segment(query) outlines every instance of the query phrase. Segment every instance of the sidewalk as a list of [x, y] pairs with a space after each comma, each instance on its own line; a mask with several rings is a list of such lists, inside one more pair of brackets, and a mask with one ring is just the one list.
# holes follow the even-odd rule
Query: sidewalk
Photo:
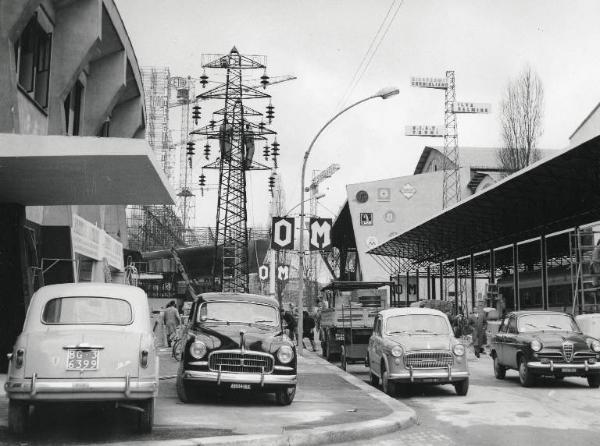
[[[166, 445], [170, 446], [213, 445], [313, 445], [337, 443], [369, 438], [393, 432], [411, 425], [415, 420], [415, 412], [403, 404], [308, 351], [299, 360], [299, 383], [295, 401], [289, 406], [277, 406], [272, 396], [241, 391], [233, 393], [226, 393], [222, 398], [212, 394], [194, 404], [183, 404], [177, 399], [174, 378], [178, 363], [171, 359], [166, 350], [161, 355], [161, 376], [160, 391], [155, 410], [155, 428], [151, 435], [140, 436], [127, 432], [116, 438], [106, 434], [106, 424], [103, 431], [93, 433], [91, 437], [82, 438], [80, 432], [72, 433], [73, 427], [66, 427], [65, 435], [76, 437], [69, 439], [60, 437], [49, 440], [73, 444], [102, 442], [114, 445]], [[3, 392], [0, 398], [0, 431], [4, 431], [0, 439], [19, 443], [19, 439], [5, 436], [7, 421], [7, 400]], [[31, 444], [44, 444], [56, 429], [55, 424], [46, 427], [50, 432], [35, 434], [22, 439]], [[38, 430], [46, 430], [42, 424]], [[4, 376], [0, 375], [0, 381], [4, 381]]]

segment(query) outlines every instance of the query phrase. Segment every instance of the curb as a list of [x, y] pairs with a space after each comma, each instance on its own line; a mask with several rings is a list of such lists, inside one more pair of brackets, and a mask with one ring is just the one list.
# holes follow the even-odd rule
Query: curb
[[339, 424], [308, 429], [289, 431], [283, 434], [255, 435], [236, 435], [170, 440], [138, 441], [111, 443], [111, 446], [133, 446], [143, 444], [153, 446], [219, 446], [223, 445], [240, 446], [312, 446], [353, 441], [385, 435], [408, 427], [416, 423], [417, 417], [413, 409], [367, 384], [361, 380], [314, 354], [305, 355], [303, 359], [313, 363], [318, 363], [368, 394], [390, 408], [392, 413], [382, 418], [354, 423]]

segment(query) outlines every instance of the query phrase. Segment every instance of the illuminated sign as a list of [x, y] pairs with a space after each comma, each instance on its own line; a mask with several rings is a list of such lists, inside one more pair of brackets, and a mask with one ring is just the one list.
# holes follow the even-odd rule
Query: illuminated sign
[[416, 87], [426, 88], [443, 89], [447, 89], [448, 85], [447, 80], [444, 78], [422, 77], [411, 77], [411, 86]]
[[439, 137], [443, 137], [445, 134], [445, 129], [443, 125], [410, 125], [405, 127], [405, 136], [418, 136]]
[[491, 104], [487, 103], [460, 102], [454, 102], [452, 105], [452, 113], [490, 113], [491, 109]]

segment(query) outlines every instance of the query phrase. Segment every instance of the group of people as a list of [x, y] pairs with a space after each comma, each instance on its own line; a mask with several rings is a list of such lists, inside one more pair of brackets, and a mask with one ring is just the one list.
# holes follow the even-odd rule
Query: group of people
[[290, 310], [286, 311], [282, 309], [282, 318], [286, 326], [288, 332], [288, 336], [293, 340], [297, 340], [302, 343], [305, 348], [304, 339], [308, 339], [311, 345], [312, 351], [316, 351], [314, 339], [316, 324], [315, 318], [312, 317], [307, 310], [303, 310], [302, 324], [303, 322], [302, 338], [299, 340], [298, 332], [298, 326], [297, 319], [294, 313], [293, 307], [290, 306]]

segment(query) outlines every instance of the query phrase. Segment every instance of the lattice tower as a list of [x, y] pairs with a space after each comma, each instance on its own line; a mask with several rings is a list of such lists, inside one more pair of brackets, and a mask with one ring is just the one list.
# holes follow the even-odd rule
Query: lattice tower
[[179, 180], [177, 198], [177, 211], [183, 226], [185, 232], [195, 226], [195, 196], [192, 191], [193, 175], [193, 157], [187, 153], [187, 144], [194, 141], [190, 134], [191, 128], [191, 103], [195, 97], [194, 90], [194, 85], [189, 78], [178, 78], [182, 80], [177, 89], [177, 102], [180, 113], [179, 160]]
[[461, 200], [459, 155], [456, 114], [454, 113], [453, 106], [456, 97], [455, 88], [455, 76], [454, 71], [446, 71], [447, 86], [445, 90], [445, 116], [444, 120], [445, 124], [444, 147], [443, 168], [443, 208], [447, 208]]

